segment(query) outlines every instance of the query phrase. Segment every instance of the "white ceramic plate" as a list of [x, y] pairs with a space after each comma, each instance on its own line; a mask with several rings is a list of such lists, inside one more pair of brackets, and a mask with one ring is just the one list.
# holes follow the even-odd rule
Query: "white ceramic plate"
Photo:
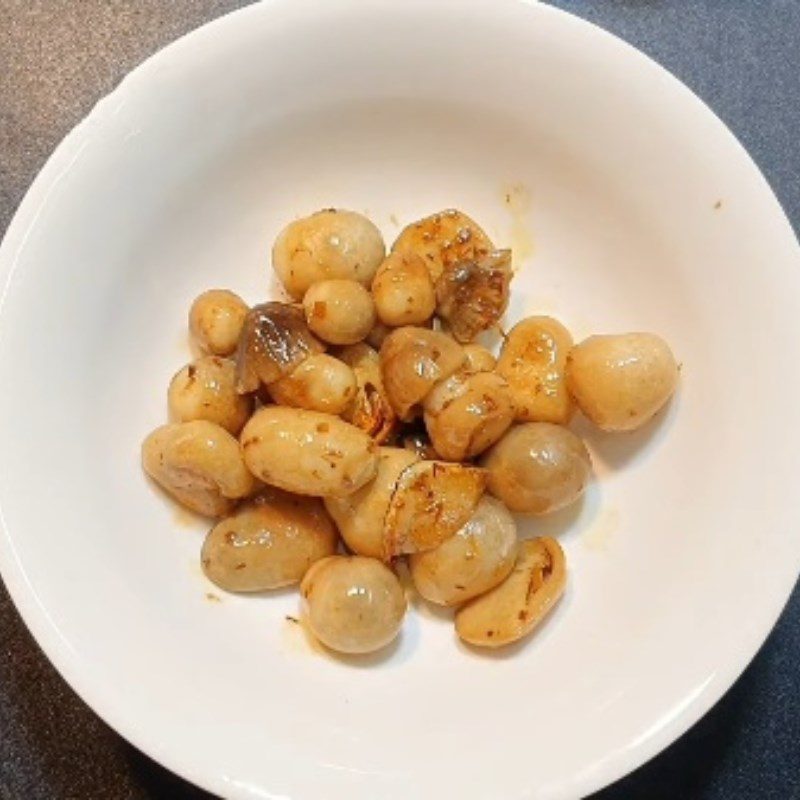
[[[163, 764], [212, 791], [235, 798], [568, 798], [589, 792], [623, 775], [666, 746], [718, 700], [754, 654], [784, 605], [800, 564], [799, 465], [800, 255], [789, 225], [760, 173], [720, 121], [680, 83], [632, 48], [582, 21], [545, 6], [494, 0], [273, 0], [221, 19], [172, 45], [132, 74], [59, 147], [25, 198], [0, 251], [3, 294], [0, 318], [0, 566], [15, 601], [46, 654], [87, 702], [123, 735]], [[296, 595], [214, 600], [197, 564], [203, 524], [185, 521], [143, 480], [138, 463], [140, 439], [164, 419], [166, 381], [189, 356], [183, 320], [192, 297], [209, 286], [227, 285], [255, 303], [268, 292], [268, 247], [286, 220], [330, 204], [366, 211], [391, 241], [401, 223], [451, 204], [472, 213], [500, 244], [514, 246], [520, 266], [511, 317], [534, 311], [557, 313], [580, 338], [594, 331], [656, 330], [668, 338], [685, 366], [679, 398], [654, 426], [629, 438], [588, 435], [600, 476], [580, 509], [534, 527], [561, 536], [572, 569], [568, 593], [550, 621], [525, 645], [484, 658], [457, 645], [448, 620], [420, 610], [409, 615], [398, 647], [361, 664], [316, 654], [285, 616], [296, 612]]]

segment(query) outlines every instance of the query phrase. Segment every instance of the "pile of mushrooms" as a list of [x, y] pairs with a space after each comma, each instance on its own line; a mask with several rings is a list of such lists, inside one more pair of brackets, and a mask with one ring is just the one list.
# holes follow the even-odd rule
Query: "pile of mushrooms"
[[287, 225], [273, 245], [272, 264], [289, 298], [250, 307], [231, 291], [215, 289], [200, 294], [189, 311], [189, 329], [203, 355], [175, 374], [167, 391], [171, 422], [151, 432], [141, 447], [144, 471], [174, 499], [196, 513], [216, 519], [202, 546], [201, 563], [207, 577], [226, 592], [261, 592], [300, 583], [305, 625], [326, 647], [342, 653], [366, 653], [384, 647], [398, 635], [408, 604], [398, 573], [404, 562], [418, 594], [428, 602], [455, 609], [455, 631], [469, 645], [493, 648], [512, 643], [529, 634], [556, 604], [566, 585], [565, 553], [553, 537], [519, 540], [514, 515], [546, 515], [577, 501], [591, 479], [591, 460], [584, 442], [567, 427], [576, 408], [604, 431], [630, 431], [646, 423], [667, 403], [677, 384], [678, 368], [667, 343], [652, 333], [595, 336], [575, 345], [568, 330], [553, 317], [535, 316], [519, 321], [505, 336], [498, 359], [475, 339], [498, 327], [508, 304], [512, 270], [511, 251], [496, 249], [485, 232], [465, 214], [449, 209], [411, 224], [400, 233], [388, 256], [379, 230], [363, 215], [329, 208]]

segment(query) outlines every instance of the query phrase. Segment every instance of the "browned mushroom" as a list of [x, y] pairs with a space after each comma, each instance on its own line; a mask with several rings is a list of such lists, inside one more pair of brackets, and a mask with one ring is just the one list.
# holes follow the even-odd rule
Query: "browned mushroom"
[[237, 390], [241, 393], [255, 392], [261, 383], [269, 384], [292, 372], [298, 365], [310, 355], [323, 352], [326, 348], [309, 330], [302, 307], [279, 302], [269, 302], [253, 307], [246, 317], [239, 342], [237, 357]]
[[480, 333], [492, 327], [500, 320], [508, 305], [511, 276], [511, 250], [496, 250], [488, 253], [480, 253], [472, 258], [446, 264], [436, 284], [437, 313], [448, 325], [455, 339], [463, 343], [470, 342]]
[[521, 542], [513, 571], [506, 580], [494, 588], [465, 604], [455, 615], [456, 632], [463, 641], [478, 647], [497, 648], [519, 640], [529, 634], [552, 609], [564, 591], [567, 575], [564, 553], [557, 541], [549, 537], [541, 537]]
[[386, 514], [384, 525], [384, 541], [385, 557], [389, 559], [399, 555], [431, 550], [456, 533], [472, 516], [486, 486], [486, 475], [484, 471], [472, 466], [436, 461], [419, 461], [405, 468], [397, 480]]
[[388, 399], [382, 379], [380, 357], [376, 350], [363, 342], [342, 348], [338, 353], [338, 358], [351, 367], [356, 379], [356, 395], [342, 415], [345, 420], [368, 433], [379, 444], [387, 441], [397, 428], [397, 417]]
[[422, 257], [435, 284], [445, 267], [452, 263], [475, 258], [480, 254], [492, 251], [494, 247], [490, 239], [477, 223], [467, 215], [455, 209], [447, 209], [410, 224], [400, 233], [392, 248], [395, 253], [413, 253]]
[[425, 423], [433, 446], [445, 461], [462, 461], [474, 458], [500, 439], [513, 422], [514, 410], [511, 393], [507, 382], [494, 372], [478, 372], [473, 374], [458, 372], [435, 386], [423, 402]]

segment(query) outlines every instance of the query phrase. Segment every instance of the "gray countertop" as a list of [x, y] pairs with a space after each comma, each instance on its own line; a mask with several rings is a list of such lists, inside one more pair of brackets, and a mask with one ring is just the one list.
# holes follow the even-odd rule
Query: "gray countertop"
[[[225, 0], [0, 0], [0, 231], [4, 231], [26, 189], [58, 141], [132, 67], [167, 42], [210, 19], [247, 3]], [[706, 100], [743, 142], [767, 176], [794, 225], [800, 229], [800, 0], [556, 0], [553, 4], [587, 18], [620, 35], [664, 64]], [[34, 644], [0, 584], [0, 799], [51, 800], [65, 798], [200, 798], [206, 796], [150, 761], [108, 728], [71, 691]], [[800, 792], [800, 592], [797, 588], [775, 631], [739, 681], [714, 710], [668, 750], [634, 774], [596, 796], [597, 800], [700, 798], [704, 800], [799, 800]]]

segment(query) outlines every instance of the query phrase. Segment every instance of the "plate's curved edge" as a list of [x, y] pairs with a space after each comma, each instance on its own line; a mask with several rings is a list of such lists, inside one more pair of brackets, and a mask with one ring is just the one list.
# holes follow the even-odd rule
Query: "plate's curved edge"
[[[39, 604], [33, 591], [24, 579], [24, 571], [18, 565], [15, 572], [8, 569], [8, 558], [16, 561], [16, 553], [5, 535], [5, 524], [0, 510], [0, 575], [17, 611], [37, 645], [75, 694], [106, 724], [145, 755], [188, 782], [208, 792], [222, 796], [229, 787], [224, 780], [212, 781], [208, 775], [196, 773], [178, 754], [161, 750], [146, 738], [146, 734], [131, 724], [130, 717], [117, 707], [113, 698], [105, 689], [98, 690], [98, 683], [85, 680], [86, 671], [80, 668], [71, 656], [69, 645], [62, 640], [57, 630], [51, 625], [46, 610]], [[29, 603], [21, 599], [25, 591], [32, 598]]]
[[[596, 770], [577, 776], [564, 791], [553, 797], [581, 797], [608, 787], [647, 764], [687, 732], [718, 704], [743, 674], [760, 652], [787, 606], [794, 590], [800, 581], [800, 548], [793, 578], [787, 570], [785, 594], [765, 615], [766, 623], [744, 648], [750, 655], [726, 671], [716, 672], [712, 679], [683, 711], [639, 743], [636, 755], [622, 765], [621, 757], [615, 757], [603, 774], [599, 775]], [[712, 118], [716, 126], [738, 152], [741, 159], [748, 164], [753, 174], [773, 203], [775, 212], [780, 215], [787, 238], [787, 245], [793, 245], [798, 269], [800, 272], [800, 240], [783, 206], [763, 173], [743, 144], [717, 113], [689, 86], [650, 56], [622, 38], [592, 22], [570, 12], [541, 3], [537, 0], [516, 0], [522, 4], [553, 15], [570, 17], [573, 24], [589, 30], [591, 34], [609, 38], [643, 64], [671, 81], [675, 89], [679, 90], [696, 109]]]
[[[68, 644], [63, 641], [27, 580], [14, 548], [0, 506], [0, 575], [20, 616], [41, 650], [79, 697], [111, 727], [139, 750], [182, 778], [210, 792], [231, 796], [232, 784], [224, 777], [199, 772], [175, 750], [156, 746], [117, 704], [111, 692], [86, 678], [88, 672], [79, 665]], [[119, 107], [129, 92], [189, 45], [199, 46], [204, 38], [228, 26], [239, 24], [244, 17], [270, 13], [277, 0], [265, 0], [228, 12], [188, 32], [146, 58], [122, 79], [116, 87], [100, 98], [86, 116], [62, 139], [33, 181], [19, 205], [0, 244], [0, 315], [20, 252], [31, 229], [48, 200], [49, 193], [70, 170], [106, 114]], [[686, 732], [720, 701], [757, 655], [786, 606], [800, 574], [800, 547], [793, 575], [788, 569], [779, 600], [763, 611], [764, 622], [741, 649], [749, 655], [714, 676], [682, 711], [637, 744], [637, 750], [614, 753], [608, 760], [573, 779], [547, 798], [572, 798], [601, 790], [644, 765]], [[711, 117], [720, 134], [726, 136], [780, 215], [787, 238], [786, 246], [793, 246], [800, 269], [800, 245], [791, 223], [771, 186], [741, 142], [722, 120], [690, 87], [645, 53], [618, 36], [570, 12], [533, 0], [504, 0], [525, 6], [533, 13], [550, 16], [589, 35], [603, 37], [680, 90], [697, 112]], [[493, 0], [468, 0], [473, 5], [486, 6]]]
[[[73, 167], [105, 116], [112, 116], [124, 103], [128, 95], [153, 72], [157, 72], [163, 61], [177, 54], [189, 43], [199, 42], [199, 37], [225, 25], [236, 24], [244, 16], [266, 13], [273, 0], [262, 0], [249, 6], [227, 12], [187, 32], [150, 55], [133, 68], [107, 93], [103, 94], [57, 145], [35, 177], [19, 204], [0, 242], [0, 312], [1, 316], [21, 251], [34, 224], [46, 206], [51, 192]], [[61, 637], [29, 583], [9, 535], [3, 512], [0, 505], [0, 576], [16, 609], [36, 644], [76, 695], [113, 730], [141, 752], [181, 778], [206, 791], [222, 796], [230, 796], [231, 786], [222, 775], [217, 778], [196, 772], [177, 752], [168, 752], [157, 747], [116, 704], [111, 693], [85, 678], [86, 672], [77, 663], [70, 647]]]
[[571, 793], [563, 795], [564, 799], [588, 795], [609, 787], [646, 765], [674, 743], [702, 719], [721, 701], [758, 655], [788, 604], [795, 586], [800, 578], [799, 574], [791, 585], [784, 601], [776, 605], [767, 628], [753, 638], [751, 655], [725, 673], [716, 672], [713, 677], [681, 712], [667, 723], [638, 743], [638, 749], [631, 765], [610, 770], [601, 777], [595, 777], [594, 771], [576, 778], [571, 787]]
[[148, 56], [122, 77], [114, 87], [99, 97], [90, 109], [60, 141], [34, 178], [16, 209], [0, 241], [0, 315], [15, 268], [18, 255], [34, 223], [45, 207], [50, 193], [75, 164], [82, 151], [91, 141], [94, 131], [101, 126], [106, 117], [111, 118], [124, 106], [128, 96], [133, 94], [141, 83], [149, 78], [151, 73], [157, 73], [164, 63], [178, 54], [188, 44], [199, 44], [201, 37], [209, 35], [209, 30], [236, 23], [244, 16], [266, 13], [275, 0], [261, 0], [251, 5], [227, 12], [183, 34]]

